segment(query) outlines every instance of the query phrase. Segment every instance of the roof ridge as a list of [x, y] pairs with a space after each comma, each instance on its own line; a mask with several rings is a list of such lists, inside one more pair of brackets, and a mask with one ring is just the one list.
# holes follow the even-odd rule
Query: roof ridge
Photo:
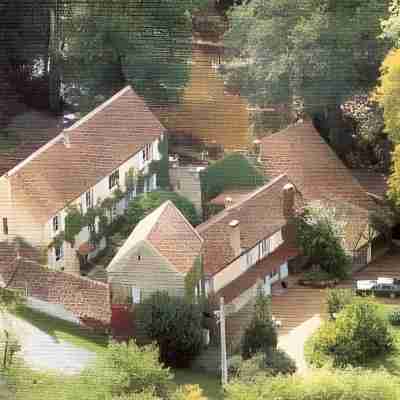
[[210, 226], [224, 218], [232, 211], [239, 208], [245, 204], [246, 202], [255, 198], [261, 193], [269, 189], [278, 182], [285, 177], [289, 180], [289, 179], [286, 173], [284, 173], [274, 178], [266, 184], [256, 189], [252, 192], [248, 194], [245, 198], [237, 202], [227, 209], [223, 210], [203, 223], [197, 226], [196, 229], [198, 232], [202, 232]]
[[[159, 221], [159, 220], [166, 210], [168, 204], [171, 203], [172, 203], [172, 201], [168, 199], [158, 207], [155, 209], [149, 214], [147, 215], [151, 215], [152, 213], [156, 214], [157, 211], [159, 214], [157, 218], [153, 223], [150, 229], [145, 237], [146, 239], [147, 240], [154, 231]], [[147, 217], [146, 215], [145, 219]], [[160, 209], [161, 207], [161, 211]]]
[[128, 85], [116, 93], [111, 97], [99, 105], [83, 117], [77, 121], [73, 124], [73, 125], [63, 130], [68, 132], [75, 129], [92, 118], [105, 108], [111, 104], [117, 99], [121, 97], [123, 95], [130, 90], [132, 90], [132, 86]]

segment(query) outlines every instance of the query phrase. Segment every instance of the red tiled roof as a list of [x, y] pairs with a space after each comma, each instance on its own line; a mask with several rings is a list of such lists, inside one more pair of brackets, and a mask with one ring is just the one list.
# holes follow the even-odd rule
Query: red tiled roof
[[228, 304], [242, 294], [242, 293], [256, 284], [258, 280], [263, 279], [269, 273], [278, 268], [289, 259], [298, 255], [299, 254], [298, 250], [291, 248], [284, 244], [283, 244], [271, 254], [260, 261], [233, 281], [220, 290], [217, 294], [218, 297], [224, 297], [224, 301]]
[[333, 200], [339, 199], [350, 203], [362, 208], [369, 209], [374, 205], [361, 186], [348, 169], [319, 134], [310, 121], [288, 127], [284, 130], [266, 137], [262, 139], [261, 152], [265, 173], [268, 177], [274, 177], [286, 173], [307, 200], [311, 200], [327, 198]]
[[[30, 198], [32, 207], [40, 205], [39, 213], [42, 222], [47, 220], [86, 190], [94, 185], [141, 149], [145, 144], [150, 143], [160, 136], [164, 131], [163, 127], [147, 107], [143, 100], [135, 94], [131, 87], [126, 87], [61, 134], [50, 144], [48, 144], [21, 165], [10, 171], [12, 191], [16, 189], [25, 192], [26, 197]], [[68, 148], [64, 143], [63, 138], [64, 133], [68, 135], [70, 144]]]
[[230, 238], [231, 228], [228, 224], [233, 220], [238, 220], [240, 229], [241, 247], [243, 251], [254, 246], [258, 242], [264, 238], [271, 235], [285, 225], [286, 221], [283, 215], [283, 187], [290, 182], [286, 175], [281, 175], [262, 187], [252, 192], [239, 202], [217, 214], [196, 228], [199, 233], [204, 239], [204, 272], [211, 275], [223, 268], [235, 258], [234, 252], [230, 243]]

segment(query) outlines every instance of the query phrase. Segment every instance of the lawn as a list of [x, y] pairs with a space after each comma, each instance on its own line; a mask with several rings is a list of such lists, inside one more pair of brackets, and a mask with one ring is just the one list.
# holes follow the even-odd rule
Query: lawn
[[183, 385], [198, 384], [202, 389], [205, 396], [210, 400], [221, 400], [224, 398], [220, 380], [219, 376], [206, 373], [199, 372], [195, 372], [190, 370], [184, 369], [179, 369], [171, 371], [175, 374], [174, 382], [178, 385]]
[[25, 306], [20, 306], [13, 312], [16, 316], [21, 318], [43, 331], [56, 338], [70, 343], [78, 347], [80, 347], [96, 353], [103, 351], [107, 347], [108, 341], [108, 337], [104, 335], [94, 333], [70, 322], [49, 316], [45, 314], [31, 309]]

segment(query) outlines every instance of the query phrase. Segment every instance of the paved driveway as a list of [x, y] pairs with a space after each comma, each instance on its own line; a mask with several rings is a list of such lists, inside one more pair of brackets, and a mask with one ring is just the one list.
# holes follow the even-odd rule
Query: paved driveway
[[51, 370], [67, 374], [73, 374], [78, 373], [91, 362], [95, 358], [95, 354], [87, 350], [75, 346], [69, 343], [55, 338], [39, 329], [28, 322], [12, 315], [8, 313], [0, 313], [0, 330], [6, 329], [14, 333], [17, 337], [22, 349], [19, 355], [26, 361], [28, 365], [34, 369], [47, 370]]

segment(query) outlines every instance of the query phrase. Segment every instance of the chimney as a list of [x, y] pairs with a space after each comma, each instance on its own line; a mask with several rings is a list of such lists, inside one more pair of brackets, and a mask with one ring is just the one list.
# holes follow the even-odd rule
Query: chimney
[[69, 133], [64, 130], [63, 129], [62, 135], [63, 133], [63, 142], [65, 146], [65, 147], [70, 148], [70, 140]]
[[283, 240], [291, 247], [296, 247], [296, 239], [297, 235], [296, 232], [295, 211], [295, 188], [293, 184], [289, 183], [284, 186], [283, 191], [283, 214], [286, 221], [286, 225], [282, 228]]
[[241, 253], [241, 249], [240, 230], [239, 221], [234, 219], [229, 223], [230, 231], [230, 243], [232, 248], [234, 252], [235, 257], [239, 256]]
[[233, 202], [232, 198], [228, 196], [229, 197], [225, 197], [224, 202], [225, 209], [227, 209], [231, 207], [233, 203]]

